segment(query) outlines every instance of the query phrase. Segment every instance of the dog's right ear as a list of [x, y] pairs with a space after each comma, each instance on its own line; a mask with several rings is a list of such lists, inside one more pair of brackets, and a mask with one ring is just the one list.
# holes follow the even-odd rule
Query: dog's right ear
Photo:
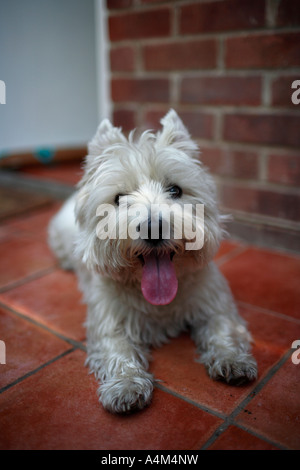
[[90, 156], [96, 156], [100, 155], [107, 146], [117, 143], [122, 143], [126, 141], [126, 139], [122, 132], [120, 128], [114, 127], [108, 119], [104, 119], [100, 124], [94, 136], [88, 145], [88, 152]]

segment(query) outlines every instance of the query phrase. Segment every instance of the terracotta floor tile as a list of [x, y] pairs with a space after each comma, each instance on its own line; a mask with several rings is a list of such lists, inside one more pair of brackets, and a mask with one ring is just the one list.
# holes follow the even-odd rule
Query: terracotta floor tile
[[11, 217], [1, 222], [0, 229], [0, 242], [22, 239], [36, 239], [39, 241], [44, 241], [46, 246], [48, 245], [47, 241], [48, 235], [48, 227], [50, 220], [60, 208], [62, 204], [61, 202], [53, 202], [55, 203], [49, 204], [45, 207], [40, 208]]
[[13, 382], [25, 374], [32, 371], [46, 362], [57, 356], [70, 348], [70, 345], [44, 330], [22, 319], [0, 307], [0, 339], [5, 342], [6, 352], [6, 364], [0, 364], [0, 389]]
[[[196, 362], [197, 358], [196, 349], [188, 334], [182, 334], [179, 338], [172, 340], [161, 348], [153, 351], [151, 369], [157, 379], [162, 380], [162, 384], [172, 390], [198, 403], [211, 408], [221, 413], [228, 414], [247, 396], [258, 382], [256, 381], [250, 384], [239, 387], [230, 386], [221, 382], [214, 381], [209, 378], [203, 365]], [[291, 321], [279, 318], [274, 315], [263, 313], [250, 308], [240, 307], [240, 314], [245, 318], [254, 339], [253, 354], [257, 361], [259, 373], [259, 381], [267, 372], [291, 346], [292, 341], [300, 335], [300, 326]]]
[[51, 203], [52, 198], [32, 191], [27, 191], [25, 190], [8, 188], [4, 187], [0, 187], [0, 219], [2, 219], [20, 214], [26, 211], [34, 209], [47, 204]]
[[83, 173], [81, 160], [76, 162], [62, 163], [53, 164], [45, 166], [30, 166], [22, 168], [22, 173], [40, 180], [56, 181], [61, 183], [65, 183], [71, 185], [75, 185], [79, 181]]
[[46, 242], [42, 238], [39, 240], [30, 237], [26, 236], [13, 237], [0, 243], [0, 257], [1, 261], [0, 270], [0, 288], [6, 287], [13, 282], [18, 281], [25, 277], [33, 274], [37, 272], [48, 268], [54, 266], [57, 262], [54, 256], [51, 252]]
[[12, 236], [16, 237], [21, 236], [30, 235], [39, 239], [43, 236], [43, 240], [47, 241], [48, 225], [51, 219], [61, 207], [62, 203], [54, 202], [54, 203], [44, 208], [33, 211], [29, 213], [23, 214], [17, 217], [11, 218], [1, 224], [0, 231], [6, 232], [6, 236], [12, 237]]
[[0, 449], [121, 449], [125, 450], [152, 449], [199, 449], [223, 421], [173, 396], [155, 389], [152, 405], [141, 412], [126, 416], [115, 416], [105, 411], [98, 403], [95, 380], [83, 366], [85, 356], [83, 352], [78, 350], [63, 357], [0, 395]]
[[240, 387], [229, 386], [221, 382], [214, 381], [209, 378], [203, 365], [196, 362], [197, 356], [194, 344], [188, 336], [184, 334], [178, 338], [173, 340], [168, 344], [153, 352], [153, 361], [151, 364], [151, 370], [157, 379], [162, 381], [162, 385], [200, 404], [211, 408], [221, 413], [227, 414], [231, 412], [235, 407], [251, 390], [251, 385]]
[[258, 363], [259, 377], [261, 377], [282, 357], [284, 353], [290, 349], [293, 341], [300, 336], [300, 325], [293, 320], [286, 319], [275, 315], [277, 314], [265, 313], [258, 309], [254, 309], [250, 307], [240, 306], [239, 308], [242, 316], [247, 321], [249, 329], [253, 338], [253, 353]]
[[230, 426], [207, 450], [275, 450], [279, 448], [277, 447], [235, 426]]
[[293, 364], [289, 359], [270, 380], [251, 402], [247, 404], [247, 411], [243, 410], [238, 416], [236, 420], [251, 429], [268, 438], [272, 441], [287, 447], [287, 448], [300, 450], [300, 397], [299, 393], [300, 373], [300, 365]]
[[18, 281], [25, 277], [33, 274], [38, 271], [48, 268], [57, 264], [57, 260], [49, 248], [47, 240], [48, 226], [49, 222], [61, 205], [61, 203], [53, 203], [42, 209], [35, 210], [7, 220], [2, 223], [0, 229], [0, 255], [1, 259], [0, 274], [0, 288], [8, 285], [13, 282]]
[[299, 288], [300, 268], [300, 258], [282, 254], [269, 252], [264, 250], [250, 248], [221, 266], [221, 270], [229, 281], [232, 291], [237, 299], [245, 302], [278, 312], [297, 318], [299, 318], [300, 312], [300, 292]]
[[26, 283], [18, 287], [9, 290], [0, 294], [0, 300], [14, 309], [34, 319], [56, 331], [76, 340], [83, 340], [85, 337], [85, 330], [83, 326], [86, 314], [86, 307], [81, 302], [81, 294], [78, 289], [75, 273], [63, 271], [58, 269], [53, 272], [35, 280]]

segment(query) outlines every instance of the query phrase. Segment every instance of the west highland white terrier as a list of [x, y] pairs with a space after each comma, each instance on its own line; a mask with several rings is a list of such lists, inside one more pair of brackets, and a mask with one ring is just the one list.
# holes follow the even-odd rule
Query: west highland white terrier
[[227, 282], [213, 261], [222, 236], [222, 217], [217, 209], [215, 185], [212, 178], [199, 160], [198, 148], [175, 111], [171, 109], [161, 121], [162, 129], [155, 134], [148, 130], [138, 137], [132, 132], [127, 138], [106, 119], [102, 121], [89, 145], [82, 178], [77, 191], [63, 206], [49, 224], [49, 243], [64, 268], [75, 269], [87, 308], [87, 364], [100, 382], [99, 395], [104, 408], [114, 413], [125, 413], [142, 408], [150, 403], [154, 385], [154, 376], [148, 371], [150, 346], [157, 347], [184, 330], [189, 329], [200, 356], [199, 361], [204, 364], [211, 378], [237, 384], [255, 379], [257, 374], [256, 362], [249, 352], [251, 339], [244, 320], [239, 315]]

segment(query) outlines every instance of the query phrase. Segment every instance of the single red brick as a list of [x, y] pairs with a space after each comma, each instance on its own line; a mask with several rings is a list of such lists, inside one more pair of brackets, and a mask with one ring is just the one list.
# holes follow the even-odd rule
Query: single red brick
[[143, 50], [145, 67], [146, 70], [174, 70], [210, 68], [216, 67], [217, 59], [217, 45], [216, 40], [212, 39], [207, 40], [191, 41], [181, 43], [177, 42], [169, 44], [158, 44], [145, 46]]
[[283, 0], [278, 3], [271, 4], [276, 10], [276, 26], [294, 26], [300, 24], [300, 15], [299, 0]]
[[189, 5], [183, 5], [180, 10], [180, 32], [184, 34], [191, 34], [207, 32], [223, 31], [243, 29], [252, 29], [264, 26], [265, 18], [265, 2], [258, 0], [229, 0], [221, 1], [206, 3], [201, 3], [197, 2]]
[[299, 45], [300, 39], [300, 32], [293, 33], [272, 34], [256, 35], [249, 35], [241, 37], [228, 38], [225, 43], [226, 50], [225, 57], [225, 63], [228, 68], [278, 68], [276, 67], [285, 68], [300, 65], [300, 49]]
[[129, 7], [133, 5], [134, 0], [107, 0], [107, 8], [110, 9], [116, 9], [125, 8]]
[[[295, 108], [295, 104], [292, 101], [292, 94], [297, 90], [294, 88], [292, 88], [292, 85], [295, 80], [299, 80], [300, 84], [300, 74], [297, 76], [282, 76], [277, 78], [273, 81], [271, 89], [272, 93], [271, 103], [276, 106], [280, 106], [291, 107]], [[299, 107], [300, 110], [300, 104]]]
[[[214, 118], [211, 114], [203, 112], [197, 111], [178, 111], [179, 114], [184, 124], [193, 138], [201, 138], [212, 139], [214, 132]], [[147, 111], [145, 115], [144, 122], [148, 124], [146, 125], [150, 128], [157, 130], [160, 128], [160, 120], [168, 110], [167, 108], [163, 111], [160, 109], [153, 109]]]
[[118, 109], [113, 111], [113, 119], [114, 125], [118, 127], [122, 127], [123, 131], [130, 131], [136, 127], [136, 120], [135, 111], [131, 109], [127, 109], [126, 108], [122, 109]]
[[290, 220], [299, 220], [300, 214], [300, 196], [296, 194], [292, 194], [265, 189], [255, 188], [244, 186], [227, 184], [223, 182], [219, 184], [219, 197], [223, 206], [229, 209], [237, 210], [264, 215], [273, 217], [277, 217]]
[[166, 115], [170, 108], [167, 106], [163, 107], [159, 106], [160, 107], [152, 107], [145, 112], [142, 121], [145, 129], [150, 129], [156, 131], [160, 129], [161, 129], [160, 120]]
[[134, 71], [135, 67], [135, 56], [134, 49], [130, 46], [123, 46], [115, 48], [110, 51], [110, 65], [113, 72], [117, 71], [125, 72]]
[[209, 168], [211, 172], [221, 176], [251, 179], [257, 178], [258, 174], [258, 157], [257, 153], [249, 151], [237, 151], [229, 148], [211, 147], [205, 147], [201, 146], [201, 153], [200, 160]]
[[181, 111], [180, 116], [192, 137], [197, 138], [201, 138], [212, 139], [214, 135], [215, 122], [214, 117], [212, 114], [200, 111]]
[[147, 4], [160, 3], [164, 2], [166, 0], [141, 0], [139, 1], [143, 4]]
[[299, 186], [300, 178], [300, 155], [282, 155], [270, 154], [268, 161], [268, 180], [272, 182], [285, 184]]
[[228, 114], [224, 116], [224, 124], [223, 135], [224, 139], [228, 141], [253, 143], [258, 144], [266, 144], [276, 146], [300, 147], [300, 135], [299, 131], [300, 125], [300, 116], [281, 114], [240, 114]]
[[164, 37], [170, 34], [171, 17], [169, 8], [162, 8], [158, 9], [147, 11], [125, 13], [118, 15], [111, 16], [109, 19], [109, 32], [111, 41], [119, 41], [129, 39], [149, 38], [156, 37]]
[[261, 78], [257, 77], [190, 77], [182, 80], [181, 89], [181, 101], [185, 103], [192, 103], [212, 105], [259, 105], [261, 102]]
[[116, 102], [169, 102], [169, 83], [168, 79], [150, 78], [133, 79], [121, 78], [113, 78], [111, 81], [111, 88], [112, 100]]

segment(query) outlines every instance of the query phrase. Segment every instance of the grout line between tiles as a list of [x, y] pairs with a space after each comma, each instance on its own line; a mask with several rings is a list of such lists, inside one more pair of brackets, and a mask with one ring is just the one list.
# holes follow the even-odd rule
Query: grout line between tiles
[[251, 429], [250, 429], [243, 425], [239, 423], [234, 422], [232, 424], [246, 432], [273, 446], [278, 448], [280, 450], [288, 450], [287, 448], [278, 443], [274, 442], [268, 438]]
[[0, 175], [0, 182], [2, 186], [9, 188], [13, 188], [18, 187], [19, 189], [26, 190], [45, 195], [52, 199], [52, 203], [58, 200], [64, 200], [71, 195], [74, 191], [74, 186], [66, 183], [62, 183], [56, 180], [50, 180], [37, 178], [30, 176], [22, 174], [22, 175], [14, 173], [8, 171], [4, 172], [2, 171]]
[[220, 266], [236, 257], [237, 256], [241, 254], [249, 248], [249, 246], [244, 244], [240, 244], [240, 246], [234, 248], [230, 251], [227, 253], [226, 253], [219, 258], [215, 260], [216, 265], [219, 266]]
[[[248, 428], [234, 421], [230, 422], [226, 421], [225, 422], [221, 424], [200, 450], [209, 450], [209, 448], [227, 429], [232, 425], [250, 434], [264, 442], [265, 442], [271, 445], [279, 450], [289, 450], [289, 449], [276, 442], [274, 442], [268, 438], [259, 433]], [[225, 450], [227, 449], [222, 449]]]
[[56, 264], [55, 264], [51, 266], [50, 267], [39, 270], [29, 275], [15, 281], [13, 281], [6, 285], [2, 287], [0, 287], [0, 294], [1, 294], [8, 291], [9, 290], [19, 287], [25, 284], [26, 283], [33, 281], [53, 272], [59, 268], [60, 267]]
[[50, 200], [48, 201], [43, 202], [45, 203], [40, 203], [32, 207], [24, 208], [19, 214], [15, 214], [4, 216], [1, 217], [0, 223], [8, 223], [22, 217], [27, 217], [33, 213], [37, 211], [44, 211], [50, 208], [52, 204], [58, 201], [54, 200]]
[[225, 420], [227, 416], [223, 414], [210, 408], [192, 400], [178, 393], [161, 384], [156, 381], [155, 383], [155, 387], [160, 390], [165, 392], [190, 404], [198, 408], [223, 420]]
[[267, 309], [253, 304], [249, 304], [249, 303], [237, 300], [237, 304], [243, 307], [245, 307], [256, 311], [259, 313], [276, 316], [278, 318], [293, 322], [293, 323], [300, 324], [300, 319], [295, 318], [282, 313]]
[[[232, 424], [236, 426], [242, 427], [235, 422], [236, 417], [248, 404], [263, 388], [276, 373], [286, 362], [290, 358], [291, 354], [291, 350], [289, 350], [279, 360], [267, 373], [259, 382], [243, 401], [237, 405], [237, 407], [226, 417], [224, 421], [215, 431], [202, 447], [201, 450], [205, 450], [209, 448], [224, 431]], [[287, 449], [280, 444], [272, 442], [268, 439], [267, 441], [273, 445], [282, 449]], [[261, 439], [266, 440], [263, 436], [260, 436]], [[245, 426], [244, 430], [249, 431]]]
[[[28, 216], [33, 216], [41, 214], [48, 211], [49, 209], [54, 208], [55, 205], [59, 204], [59, 201], [53, 199], [42, 205], [35, 206], [28, 209], [26, 209], [21, 212], [17, 214], [7, 216], [0, 219], [0, 225], [4, 225], [18, 222], [19, 220], [23, 220], [28, 218]], [[18, 232], [16, 228], [14, 233]]]
[[49, 365], [50, 365], [65, 356], [73, 352], [78, 348], [74, 347], [64, 351], [64, 352], [48, 361], [43, 364], [35, 369], [25, 374], [9, 384], [0, 389], [0, 394], [1, 394], [7, 390], [20, 383], [24, 380], [31, 376], [32, 376]]
[[[160, 384], [155, 383], [155, 387], [169, 394], [190, 404], [201, 410], [206, 412], [224, 421], [215, 431], [203, 447], [201, 450], [205, 450], [224, 432], [225, 432], [230, 425], [233, 425], [243, 430], [265, 442], [281, 450], [287, 450], [284, 446], [274, 442], [262, 435], [254, 431], [239, 423], [236, 423], [233, 419], [229, 421], [229, 417], [225, 415], [210, 408], [200, 404]], [[212, 437], [215, 438], [211, 441]], [[207, 443], [208, 445], [206, 448]]]
[[77, 349], [81, 349], [81, 350], [86, 352], [86, 347], [83, 343], [84, 340], [80, 341], [75, 340], [66, 336], [36, 320], [18, 311], [6, 304], [1, 301], [0, 302], [0, 307], [1, 307], [7, 310], [22, 319], [52, 334], [58, 338], [66, 342]]

